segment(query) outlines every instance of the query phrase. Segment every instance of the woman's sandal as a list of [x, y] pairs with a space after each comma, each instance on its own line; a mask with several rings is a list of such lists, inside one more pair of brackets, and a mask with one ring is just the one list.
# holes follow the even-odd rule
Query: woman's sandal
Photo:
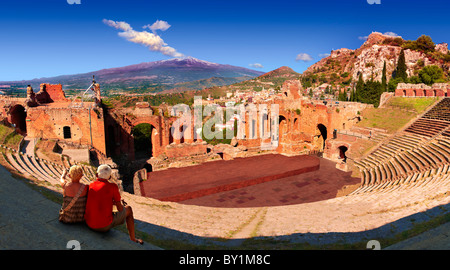
[[135, 242], [140, 244], [143, 245], [143, 243], [144, 243], [142, 239], [136, 239]]

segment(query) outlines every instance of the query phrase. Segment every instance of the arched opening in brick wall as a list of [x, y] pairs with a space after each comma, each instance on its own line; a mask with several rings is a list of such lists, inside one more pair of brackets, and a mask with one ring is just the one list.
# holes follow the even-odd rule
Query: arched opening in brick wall
[[278, 134], [279, 138], [278, 141], [281, 141], [281, 138], [284, 136], [282, 135], [288, 132], [287, 127], [287, 120], [283, 115], [279, 115], [279, 127], [278, 125], [279, 130]]
[[298, 118], [295, 118], [293, 124], [294, 131], [295, 130], [299, 130], [300, 128]]
[[172, 126], [169, 130], [169, 144], [172, 144], [174, 142], [173, 131], [172, 133], [173, 129], [173, 128]]
[[153, 125], [146, 123], [142, 123], [133, 127], [132, 132], [134, 143], [134, 151], [136, 160], [145, 158], [148, 159], [152, 156], [153, 152], [152, 150], [153, 146], [152, 141], [152, 133], [154, 129]]
[[109, 156], [113, 156], [115, 153], [116, 145], [117, 143], [115, 133], [115, 129], [113, 125], [109, 125], [107, 128], [106, 138], [108, 138], [104, 141], [106, 142], [106, 147], [107, 155]]
[[322, 151], [325, 147], [325, 142], [327, 138], [327, 130], [326, 126], [322, 124], [318, 124], [317, 127], [319, 129], [321, 136], [323, 140]]
[[345, 163], [347, 159], [346, 152], [348, 151], [348, 147], [343, 145], [338, 147], [339, 151], [339, 159], [342, 159], [344, 163]]
[[23, 135], [27, 134], [26, 125], [26, 119], [27, 115], [26, 110], [22, 105], [16, 105], [10, 110], [11, 120], [11, 124], [15, 127], [17, 132]]

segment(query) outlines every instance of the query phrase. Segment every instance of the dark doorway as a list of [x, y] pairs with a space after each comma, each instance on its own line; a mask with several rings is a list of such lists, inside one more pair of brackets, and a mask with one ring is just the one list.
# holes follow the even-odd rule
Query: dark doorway
[[138, 160], [136, 159], [150, 158], [152, 155], [152, 132], [154, 127], [150, 124], [146, 123], [142, 123], [137, 125], [133, 127], [132, 132], [132, 133], [134, 140], [134, 145], [135, 159]]
[[326, 126], [325, 126], [322, 124], [318, 124], [317, 128], [318, 128], [320, 132], [323, 139], [323, 144], [322, 149], [325, 149], [325, 142], [327, 138], [327, 130]]
[[281, 142], [282, 137], [284, 133], [287, 133], [287, 121], [285, 117], [281, 115], [280, 114], [278, 121], [279, 119], [278, 132], [278, 141]]
[[343, 160], [344, 164], [345, 163], [347, 159], [346, 154], [346, 153], [348, 149], [346, 146], [340, 146], [338, 147], [339, 151], [339, 158]]
[[71, 135], [71, 128], [68, 126], [64, 126], [63, 129], [63, 133], [64, 139], [68, 139], [72, 138]]
[[151, 164], [149, 163], [147, 163], [142, 167], [146, 169], [147, 173], [154, 171], [153, 170], [153, 168]]
[[107, 133], [106, 134], [107, 138], [106, 142], [107, 146], [107, 152], [108, 156], [112, 156], [115, 155], [115, 150], [117, 142], [116, 143], [115, 133], [115, 129], [113, 125], [109, 125], [107, 129]]
[[27, 117], [26, 111], [24, 107], [20, 105], [16, 105], [10, 110], [11, 118], [11, 122], [16, 129], [16, 132], [20, 133], [22, 135], [26, 135], [27, 130], [26, 129], [26, 115]]

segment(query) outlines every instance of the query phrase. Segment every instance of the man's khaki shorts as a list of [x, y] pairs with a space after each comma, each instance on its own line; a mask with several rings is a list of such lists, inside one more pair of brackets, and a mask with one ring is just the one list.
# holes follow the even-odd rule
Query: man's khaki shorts
[[102, 228], [94, 229], [93, 230], [101, 232], [105, 232], [116, 226], [120, 225], [124, 223], [126, 218], [126, 210], [124, 206], [121, 212], [113, 212], [113, 220], [110, 225], [107, 226]]

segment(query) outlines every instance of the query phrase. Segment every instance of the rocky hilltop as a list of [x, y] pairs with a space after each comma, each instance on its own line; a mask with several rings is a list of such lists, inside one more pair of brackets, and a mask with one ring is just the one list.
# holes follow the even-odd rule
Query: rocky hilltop
[[303, 76], [316, 75], [322, 84], [323, 82], [347, 85], [358, 80], [360, 72], [365, 81], [372, 79], [376, 81], [381, 81], [384, 62], [386, 62], [387, 80], [391, 79], [396, 67], [401, 51], [404, 50], [408, 76], [415, 76], [422, 67], [430, 65], [438, 65], [447, 75], [450, 67], [448, 43], [436, 44], [432, 43], [434, 48], [425, 49], [420, 47], [414, 46], [414, 41], [404, 40], [401, 36], [394, 37], [373, 31], [367, 38], [360, 48], [354, 50], [345, 48], [331, 51], [330, 56], [322, 59], [308, 68], [303, 74]]

